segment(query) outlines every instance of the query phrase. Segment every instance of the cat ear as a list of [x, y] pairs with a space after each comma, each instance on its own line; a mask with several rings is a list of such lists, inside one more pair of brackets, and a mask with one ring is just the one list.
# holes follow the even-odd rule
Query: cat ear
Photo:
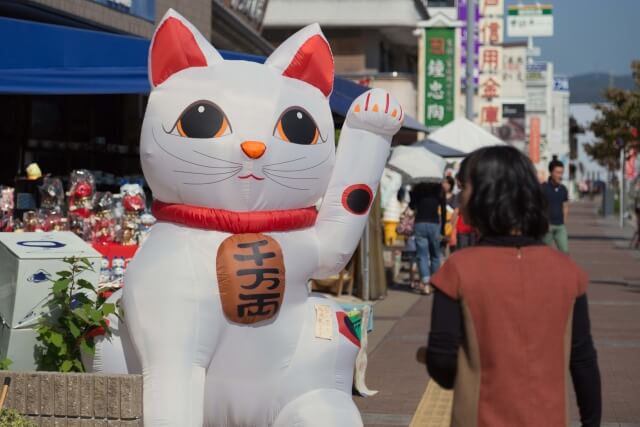
[[282, 43], [268, 58], [265, 63], [281, 71], [282, 75], [304, 81], [321, 90], [324, 95], [328, 97], [333, 90], [334, 68], [333, 57], [329, 45], [318, 24], [311, 24], [297, 32]]
[[152, 87], [156, 87], [177, 72], [190, 67], [206, 67], [215, 62], [223, 60], [219, 53], [191, 23], [173, 9], [169, 9], [166, 13], [157, 27], [151, 42], [148, 61], [149, 77]]

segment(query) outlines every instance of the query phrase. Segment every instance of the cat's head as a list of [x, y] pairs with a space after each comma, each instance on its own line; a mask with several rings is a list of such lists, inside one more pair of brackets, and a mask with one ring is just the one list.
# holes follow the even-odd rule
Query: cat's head
[[149, 75], [152, 86], [141, 135], [141, 161], [145, 177], [153, 192], [154, 198], [166, 203], [177, 203], [239, 211], [277, 210], [312, 206], [325, 192], [335, 160], [334, 126], [328, 100], [333, 84], [333, 60], [329, 46], [317, 24], [308, 26], [292, 36], [270, 55], [265, 64], [243, 61], [225, 60], [191, 24], [173, 10], [169, 10], [157, 28], [151, 43], [149, 55]]

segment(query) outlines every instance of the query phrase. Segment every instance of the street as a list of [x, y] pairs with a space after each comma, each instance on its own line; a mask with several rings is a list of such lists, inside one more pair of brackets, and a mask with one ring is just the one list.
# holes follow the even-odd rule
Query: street
[[[640, 252], [628, 250], [628, 243], [633, 231], [630, 227], [620, 229], [615, 218], [603, 218], [597, 215], [598, 205], [597, 201], [581, 201], [571, 204], [568, 225], [571, 257], [589, 273], [590, 279], [588, 294], [593, 335], [597, 348], [602, 381], [603, 403], [603, 427], [640, 427], [640, 311]], [[380, 391], [377, 395], [367, 398], [355, 397], [356, 402], [362, 413], [366, 426], [433, 426], [448, 425], [442, 411], [449, 403], [450, 397], [441, 393], [425, 393], [428, 377], [424, 363], [424, 354], [429, 326], [431, 298], [410, 293], [402, 287], [390, 291], [389, 296], [374, 307], [375, 330], [370, 337], [369, 364], [367, 374], [367, 384], [370, 389]], [[572, 394], [571, 419], [577, 427], [579, 416]]]

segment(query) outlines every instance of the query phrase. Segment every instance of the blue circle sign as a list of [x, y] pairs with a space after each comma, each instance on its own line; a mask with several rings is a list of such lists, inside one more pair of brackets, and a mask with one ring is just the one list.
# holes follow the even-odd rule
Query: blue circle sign
[[33, 248], [52, 249], [60, 248], [66, 246], [66, 244], [60, 242], [54, 241], [44, 240], [36, 241], [20, 241], [16, 243], [21, 246]]

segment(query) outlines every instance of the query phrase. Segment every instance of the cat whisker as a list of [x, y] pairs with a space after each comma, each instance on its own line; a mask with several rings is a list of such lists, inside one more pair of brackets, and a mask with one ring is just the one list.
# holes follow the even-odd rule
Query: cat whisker
[[236, 162], [230, 161], [209, 155], [196, 150], [193, 150], [193, 152], [202, 156], [212, 159], [235, 165], [240, 166], [241, 166], [241, 164]]
[[152, 127], [152, 136], [153, 140], [160, 149], [168, 155], [178, 160], [191, 165], [211, 169], [228, 169], [238, 167], [242, 165], [238, 164], [236, 166], [215, 166], [203, 164], [196, 163], [182, 158], [172, 153], [166, 149], [158, 142], [155, 133], [155, 131]]
[[265, 172], [265, 177], [270, 180], [283, 187], [295, 190], [307, 191], [310, 189], [308, 188], [301, 188], [295, 187], [288, 185], [282, 183], [278, 181]]
[[286, 179], [312, 180], [316, 180], [320, 178], [316, 177], [300, 177], [286, 176], [278, 175], [266, 170], [263, 170], [263, 173], [268, 174], [275, 177]]
[[269, 167], [283, 164], [295, 162], [300, 160], [307, 159], [304, 156], [299, 158], [287, 161], [275, 163], [265, 165], [264, 167], [268, 168]]
[[318, 163], [309, 167], [301, 169], [290, 170], [274, 169], [267, 167], [268, 166], [263, 167], [263, 170], [267, 170], [271, 172], [283, 172], [285, 173], [300, 172], [308, 170], [313, 169], [320, 166], [329, 160], [331, 153], [329, 153], [325, 159]]
[[241, 169], [238, 169], [229, 176], [224, 178], [213, 181], [207, 182], [185, 182], [182, 184], [187, 185], [208, 185], [218, 183], [229, 179], [234, 177], [235, 176], [239, 173], [240, 173]]
[[197, 175], [204, 175], [209, 176], [220, 175], [224, 175], [232, 173], [237, 172], [242, 169], [241, 167], [237, 167], [233, 169], [234, 170], [224, 172], [208, 173], [195, 172], [189, 171], [173, 170], [173, 172], [186, 174]]

